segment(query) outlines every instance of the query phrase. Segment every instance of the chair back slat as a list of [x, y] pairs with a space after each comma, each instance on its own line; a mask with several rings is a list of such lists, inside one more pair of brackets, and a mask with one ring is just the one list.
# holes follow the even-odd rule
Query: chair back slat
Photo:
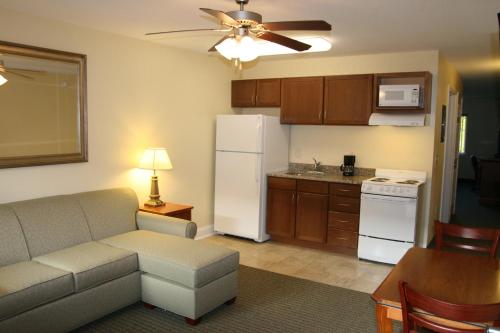
[[[449, 247], [488, 253], [490, 257], [494, 257], [498, 247], [500, 239], [500, 229], [463, 227], [462, 226], [444, 223], [435, 220], [436, 249], [441, 250], [445, 247]], [[444, 236], [480, 241], [486, 241], [490, 243], [489, 245], [470, 244], [466, 242], [460, 242], [457, 240], [452, 242], [445, 239]]]
[[[404, 333], [408, 333], [417, 326], [426, 328], [440, 333], [485, 332], [485, 328], [480, 327], [468, 329], [450, 327], [437, 321], [433, 321], [427, 316], [423, 317], [421, 311], [443, 319], [460, 322], [491, 323], [497, 323], [500, 319], [500, 303], [494, 304], [475, 305], [467, 304], [455, 304], [436, 299], [427, 295], [422, 294], [410, 288], [406, 282], [400, 280], [399, 287], [402, 310]], [[420, 312], [413, 311], [418, 308]]]

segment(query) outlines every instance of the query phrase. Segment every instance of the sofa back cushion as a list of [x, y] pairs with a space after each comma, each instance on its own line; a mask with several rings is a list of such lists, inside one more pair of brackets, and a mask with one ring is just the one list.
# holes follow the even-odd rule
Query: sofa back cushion
[[26, 261], [30, 260], [27, 245], [19, 222], [13, 210], [8, 205], [0, 205], [0, 267], [16, 263], [22, 261]]
[[137, 229], [136, 222], [136, 213], [138, 209], [138, 200], [135, 192], [129, 188], [118, 188], [113, 189], [75, 194], [74, 197], [80, 204], [83, 210], [87, 220], [93, 240], [98, 240], [122, 233], [133, 231]]
[[55, 196], [31, 200], [16, 202], [8, 204], [15, 212], [21, 225], [31, 257], [34, 257], [69, 247], [92, 240], [90, 232], [84, 215], [78, 201], [73, 196]]

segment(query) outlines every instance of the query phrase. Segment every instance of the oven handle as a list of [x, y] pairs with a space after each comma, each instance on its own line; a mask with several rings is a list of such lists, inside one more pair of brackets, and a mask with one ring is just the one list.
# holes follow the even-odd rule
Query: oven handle
[[414, 202], [418, 199], [415, 198], [397, 197], [392, 196], [380, 195], [362, 193], [361, 196], [361, 200], [379, 201], [392, 202]]

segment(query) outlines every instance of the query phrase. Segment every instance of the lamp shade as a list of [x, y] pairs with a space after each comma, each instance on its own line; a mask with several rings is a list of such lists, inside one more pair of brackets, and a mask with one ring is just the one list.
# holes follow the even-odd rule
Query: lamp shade
[[139, 168], [153, 170], [169, 170], [173, 168], [168, 154], [166, 148], [149, 148], [145, 150], [145, 151], [140, 162]]
[[0, 86], [6, 83], [7, 82], [9, 81], [4, 77], [5, 76], [0, 75]]

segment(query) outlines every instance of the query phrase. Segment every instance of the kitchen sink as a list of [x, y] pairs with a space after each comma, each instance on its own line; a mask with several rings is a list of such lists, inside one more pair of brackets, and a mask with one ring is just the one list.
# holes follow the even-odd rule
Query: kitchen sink
[[284, 174], [295, 176], [303, 176], [301, 175], [308, 176], [322, 176], [326, 173], [319, 171], [309, 171], [303, 172], [289, 171]]
[[303, 174], [299, 172], [289, 171], [284, 174], [296, 176], [300, 176]]
[[320, 171], [307, 171], [306, 174], [308, 175], [312, 175], [321, 176], [325, 174], [324, 172]]

